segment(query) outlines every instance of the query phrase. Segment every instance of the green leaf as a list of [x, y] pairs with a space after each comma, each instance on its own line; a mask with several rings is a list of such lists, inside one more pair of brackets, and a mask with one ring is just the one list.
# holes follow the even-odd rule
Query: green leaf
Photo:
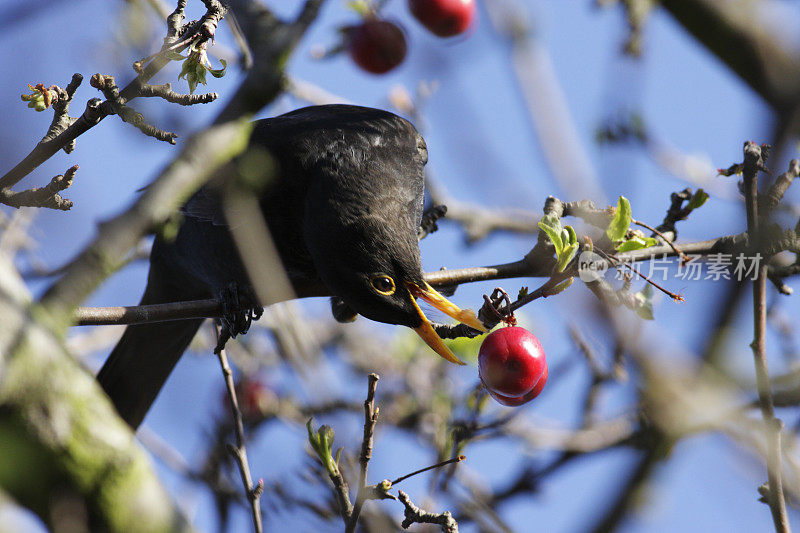
[[575, 230], [569, 225], [565, 226], [565, 228], [568, 233], [568, 238], [567, 243], [570, 244], [576, 244], [577, 242], [577, 236]]
[[635, 301], [636, 301], [635, 310], [638, 316], [646, 320], [653, 320], [654, 318], [652, 301], [653, 291], [652, 287], [648, 282], [642, 290], [634, 295]]
[[194, 61], [190, 58], [186, 58], [182, 64], [181, 71], [178, 76], [178, 80], [185, 78], [193, 69], [193, 65]]
[[569, 244], [570, 236], [569, 232], [564, 228], [563, 227], [560, 233], [560, 237], [563, 245], [566, 246]]
[[687, 205], [688, 209], [696, 209], [700, 207], [708, 200], [709, 196], [703, 189], [698, 189], [698, 191], [692, 196]]
[[169, 50], [164, 53], [164, 57], [170, 60], [175, 61], [182, 61], [186, 59], [186, 57], [179, 53], [173, 50]]
[[332, 450], [334, 437], [334, 431], [330, 426], [326, 425], [321, 426], [315, 433], [313, 429], [313, 417], [308, 420], [306, 425], [308, 433], [308, 441], [323, 464], [331, 475], [338, 475], [338, 453], [335, 461], [332, 454]]
[[446, 344], [458, 358], [464, 361], [471, 361], [476, 359], [480, 347], [484, 339], [480, 336], [471, 339], [466, 337], [461, 337], [446, 341]]
[[206, 75], [207, 69], [203, 64], [198, 63], [195, 72], [195, 89], [197, 85], [206, 85]]
[[306, 425], [308, 433], [308, 440], [314, 450], [317, 451], [319, 446], [319, 441], [312, 428], [313, 421], [313, 417], [310, 417]]
[[562, 227], [558, 218], [551, 215], [547, 215], [542, 218], [538, 224], [539, 228], [545, 232], [548, 235], [556, 250], [557, 257], [563, 249], [564, 245], [561, 236]]
[[632, 218], [630, 202], [623, 196], [619, 197], [614, 217], [607, 228], [606, 233], [608, 237], [611, 241], [622, 241], [629, 228]]
[[227, 65], [226, 61], [224, 59], [220, 59], [220, 63], [222, 64], [222, 68], [220, 69], [211, 69], [209, 66], [208, 71], [216, 78], [220, 78], [224, 76], [226, 71]]
[[654, 246], [659, 242], [654, 238], [649, 237], [645, 238], [636, 236], [623, 242], [617, 247], [617, 252], [625, 252], [630, 251], [637, 250]]
[[557, 257], [557, 272], [563, 272], [570, 262], [574, 257], [576, 253], [578, 248], [578, 244], [571, 244], [566, 247]]
[[548, 296], [556, 295], [565, 290], [573, 284], [574, 278], [570, 277], [557, 285], [552, 289], [548, 292]]
[[370, 3], [366, 0], [354, 0], [347, 2], [346, 7], [351, 10], [364, 17], [371, 12], [371, 8]]

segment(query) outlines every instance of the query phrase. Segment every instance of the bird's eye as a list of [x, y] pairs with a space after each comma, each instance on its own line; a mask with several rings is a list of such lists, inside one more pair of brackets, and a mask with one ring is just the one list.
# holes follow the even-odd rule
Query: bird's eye
[[395, 291], [396, 287], [394, 282], [392, 278], [388, 276], [384, 275], [376, 275], [371, 280], [371, 284], [374, 290], [379, 293], [385, 295], [392, 295]]

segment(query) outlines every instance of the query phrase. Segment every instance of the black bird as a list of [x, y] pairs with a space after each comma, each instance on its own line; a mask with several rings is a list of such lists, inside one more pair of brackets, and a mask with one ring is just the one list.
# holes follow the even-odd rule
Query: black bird
[[[322, 285], [352, 310], [372, 320], [412, 327], [436, 352], [449, 361], [461, 363], [443, 343], [415, 301], [418, 297], [467, 325], [486, 331], [472, 311], [463, 311], [445, 299], [423, 280], [417, 236], [423, 208], [423, 168], [427, 161], [426, 143], [411, 123], [391, 113], [375, 109], [345, 105], [312, 106], [255, 123], [249, 147], [250, 154], [267, 151], [273, 164], [264, 166], [264, 184], [258, 203], [292, 285]], [[220, 189], [210, 183], [190, 198], [182, 208], [183, 220], [174, 239], [156, 236], [151, 253], [148, 283], [140, 304], [151, 304], [219, 297], [227, 311], [223, 320], [234, 335], [246, 331], [250, 318], [261, 312], [228, 226], [248, 221], [224, 219]], [[132, 429], [138, 427], [177, 362], [201, 324], [201, 319], [129, 325], [96, 378]], [[248, 159], [246, 154], [228, 167], [230, 173]]]

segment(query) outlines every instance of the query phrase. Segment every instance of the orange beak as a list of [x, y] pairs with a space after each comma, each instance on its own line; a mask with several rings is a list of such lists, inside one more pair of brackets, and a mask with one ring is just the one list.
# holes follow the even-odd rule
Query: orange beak
[[406, 286], [411, 295], [411, 300], [422, 322], [420, 326], [413, 329], [433, 350], [443, 358], [450, 362], [461, 365], [466, 364], [456, 357], [435, 331], [432, 325], [418, 305], [415, 298], [420, 298], [447, 315], [468, 326], [482, 332], [488, 332], [487, 328], [483, 325], [472, 310], [463, 310], [445, 298], [426, 282], [422, 287], [410, 282], [406, 282]]

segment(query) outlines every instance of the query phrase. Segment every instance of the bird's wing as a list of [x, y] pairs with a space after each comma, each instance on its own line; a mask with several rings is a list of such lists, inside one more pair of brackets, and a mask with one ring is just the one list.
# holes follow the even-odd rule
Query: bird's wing
[[192, 196], [181, 209], [182, 213], [186, 216], [210, 222], [216, 225], [226, 225], [225, 217], [223, 215], [223, 211], [220, 190], [215, 187], [203, 187]]

